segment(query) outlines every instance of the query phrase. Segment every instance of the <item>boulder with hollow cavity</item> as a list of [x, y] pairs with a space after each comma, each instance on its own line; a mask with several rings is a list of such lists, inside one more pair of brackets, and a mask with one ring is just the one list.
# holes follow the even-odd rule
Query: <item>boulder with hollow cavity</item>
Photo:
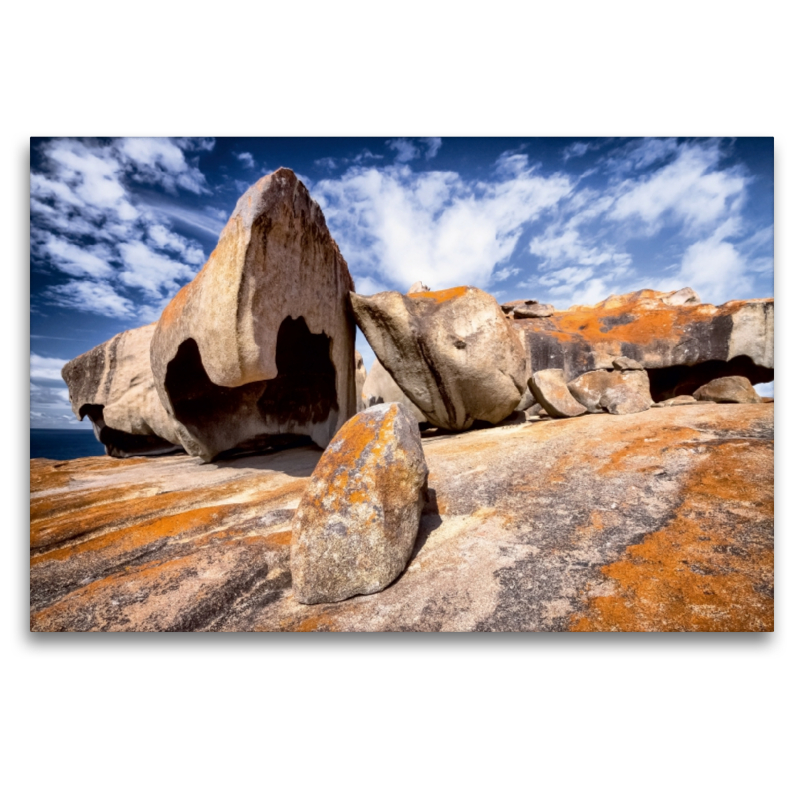
[[514, 411], [523, 395], [525, 387], [525, 354], [513, 329], [494, 298], [477, 288], [463, 286], [441, 291], [412, 293], [384, 292], [368, 297], [351, 294], [351, 300], [356, 319], [377, 357], [398, 385], [431, 424], [437, 427], [456, 431], [468, 429], [476, 419], [496, 424]]
[[358, 414], [345, 424], [328, 447], [314, 470], [293, 519], [291, 554], [292, 587], [295, 599], [304, 604], [339, 602], [353, 596], [377, 593], [396, 579], [408, 563], [417, 537], [421, 512], [427, 498], [426, 486], [428, 471], [416, 420], [402, 405], [393, 403], [377, 405]]
[[637, 413], [648, 410], [652, 404], [648, 376], [645, 370], [593, 370], [568, 383], [569, 390], [574, 398], [591, 413], [597, 413], [604, 410], [616, 415]]
[[659, 292], [647, 289], [623, 295], [613, 296], [593, 306], [575, 306], [543, 318], [513, 319], [511, 323], [525, 345], [529, 376], [542, 369], [563, 369], [568, 382], [592, 370], [613, 368], [614, 360], [622, 358], [636, 360], [648, 373], [654, 401], [692, 393], [701, 386], [718, 377], [740, 374], [754, 384], [774, 380], [774, 304], [772, 299], [734, 300], [718, 306], [700, 303], [696, 293], [687, 288], [674, 292]]
[[62, 368], [62, 376], [68, 387], [72, 409], [78, 419], [89, 418], [97, 438], [105, 447], [107, 455], [121, 457], [164, 454], [181, 450], [179, 433], [175, 421], [163, 407], [155, 387], [150, 362], [150, 346], [156, 324], [152, 324], [123, 332], [70, 361]]
[[283, 168], [260, 179], [241, 197], [206, 265], [191, 283], [181, 289], [165, 309], [157, 325], [151, 348], [152, 369], [161, 401], [179, 424], [180, 441], [189, 453], [208, 461], [225, 451], [254, 450], [308, 439], [325, 448], [340, 426], [356, 412], [354, 345], [354, 326], [346, 300], [354, 285], [346, 263], [328, 229], [321, 209], [291, 170]]

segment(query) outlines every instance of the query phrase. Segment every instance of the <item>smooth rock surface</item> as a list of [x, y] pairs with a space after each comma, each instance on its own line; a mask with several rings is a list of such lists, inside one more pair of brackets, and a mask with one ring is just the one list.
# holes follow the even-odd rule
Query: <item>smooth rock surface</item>
[[425, 416], [413, 402], [409, 399], [380, 362], [376, 359], [371, 367], [364, 385], [365, 409], [383, 403], [398, 403], [404, 406], [412, 415], [419, 424], [427, 421]]
[[764, 631], [773, 629], [773, 404], [694, 404], [628, 416], [588, 415], [566, 420], [546, 420], [422, 439], [429, 475], [429, 500], [422, 512], [419, 536], [405, 572], [382, 592], [330, 604], [302, 605], [293, 596], [290, 567], [291, 520], [322, 453], [312, 446], [206, 464], [187, 455], [119, 460], [99, 456], [63, 462], [31, 460], [31, 554], [30, 593], [32, 630], [375, 631]]
[[180, 440], [187, 452], [207, 460], [235, 448], [255, 450], [298, 437], [308, 437], [324, 448], [340, 426], [356, 412], [354, 348], [355, 330], [346, 299], [354, 286], [345, 261], [328, 230], [321, 209], [291, 170], [283, 168], [260, 179], [241, 197], [206, 265], [192, 282], [182, 288], [164, 310], [152, 339], [151, 360], [156, 387], [163, 404], [179, 423]]
[[676, 397], [667, 399], [657, 404], [659, 407], [669, 407], [677, 405], [689, 405], [694, 404], [697, 402], [693, 396], [689, 395], [681, 395]]
[[612, 297], [593, 306], [575, 306], [546, 318], [510, 320], [525, 346], [529, 376], [540, 369], [563, 368], [568, 382], [592, 370], [612, 368], [614, 359], [624, 357], [636, 360], [648, 371], [654, 400], [691, 393], [712, 379], [726, 375], [744, 375], [754, 384], [774, 380], [774, 304], [772, 299], [734, 300], [719, 306], [690, 302], [695, 295], [691, 290], [668, 293], [646, 290]]
[[568, 384], [569, 390], [575, 399], [592, 413], [605, 409], [612, 414], [629, 414], [638, 413], [648, 410], [653, 402], [651, 397], [648, 376], [645, 371], [633, 370], [619, 371], [595, 370], [582, 375]]
[[357, 350], [355, 352], [355, 378], [356, 388], [357, 410], [359, 412], [365, 409], [367, 406], [364, 395], [364, 387], [367, 377], [367, 372], [364, 363], [363, 358]]
[[384, 292], [368, 297], [351, 294], [352, 307], [359, 325], [379, 360], [402, 390], [433, 426], [455, 431], [467, 429], [477, 420], [496, 423], [508, 416], [518, 405], [525, 389], [525, 354], [510, 324], [492, 296], [474, 287], [459, 287], [442, 291], [403, 295], [397, 292]]
[[152, 324], [123, 332], [70, 361], [62, 368], [62, 376], [68, 387], [72, 409], [78, 419], [90, 418], [97, 439], [105, 446], [107, 455], [125, 457], [135, 455], [157, 455], [181, 450], [178, 426], [162, 405], [155, 387], [150, 364], [150, 346], [156, 324]]
[[559, 418], [575, 417], [587, 413], [587, 408], [575, 399], [571, 393], [565, 380], [563, 370], [557, 369], [537, 371], [529, 380], [529, 387], [539, 405], [552, 417]]
[[291, 552], [291, 573], [295, 600], [307, 604], [337, 602], [354, 596], [378, 593], [395, 579], [406, 566], [417, 537], [421, 511], [427, 499], [426, 482], [428, 474], [417, 422], [401, 404], [379, 404], [355, 416], [344, 425], [325, 451], [315, 469], [294, 516]]
[[717, 403], [762, 403], [761, 398], [747, 379], [740, 376], [730, 376], [716, 379], [701, 387], [693, 393], [693, 398], [699, 401], [711, 401]]

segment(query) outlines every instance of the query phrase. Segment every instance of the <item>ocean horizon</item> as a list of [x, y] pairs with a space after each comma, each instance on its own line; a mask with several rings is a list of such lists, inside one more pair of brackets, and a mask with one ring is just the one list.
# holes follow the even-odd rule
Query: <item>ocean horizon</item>
[[105, 455], [105, 448], [95, 437], [92, 429], [79, 429], [75, 430], [61, 429], [30, 428], [30, 458], [45, 458], [57, 460], [68, 460], [85, 457]]

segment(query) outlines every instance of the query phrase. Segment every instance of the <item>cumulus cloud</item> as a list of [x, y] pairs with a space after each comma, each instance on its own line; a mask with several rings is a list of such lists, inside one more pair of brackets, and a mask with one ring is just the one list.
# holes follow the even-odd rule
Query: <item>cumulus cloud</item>
[[30, 375], [31, 379], [40, 379], [56, 381], [61, 381], [61, 371], [66, 361], [62, 359], [41, 356], [32, 352], [30, 355]]
[[195, 195], [208, 193], [205, 178], [197, 166], [195, 153], [207, 152], [214, 147], [214, 139], [153, 139], [129, 138], [108, 140], [52, 139], [39, 144], [43, 157], [43, 168], [31, 174], [31, 241], [32, 267], [70, 276], [72, 280], [51, 286], [38, 297], [45, 303], [127, 320], [135, 317], [138, 306], [158, 307], [185, 282], [191, 279], [206, 257], [200, 243], [173, 230], [172, 223], [177, 221], [216, 236], [224, 224], [219, 211], [208, 206], [203, 212], [182, 207], [178, 201], [139, 198], [132, 189], [137, 184], [145, 184], [178, 195], [182, 190]]
[[239, 160], [244, 167], [248, 169], [255, 169], [255, 162], [254, 158], [252, 154], [248, 152], [242, 152], [240, 153], [234, 153], [235, 157]]
[[408, 165], [399, 164], [380, 170], [373, 168], [351, 168], [341, 178], [320, 181], [314, 187], [314, 194], [323, 206], [329, 226], [353, 269], [361, 275], [377, 274], [386, 284], [403, 291], [418, 279], [435, 289], [464, 283], [487, 287], [495, 267], [502, 267], [514, 250], [524, 227], [554, 205], [571, 190], [570, 180], [562, 175], [544, 177], [520, 161], [512, 173], [491, 182], [464, 180], [458, 173], [441, 171], [413, 172]]

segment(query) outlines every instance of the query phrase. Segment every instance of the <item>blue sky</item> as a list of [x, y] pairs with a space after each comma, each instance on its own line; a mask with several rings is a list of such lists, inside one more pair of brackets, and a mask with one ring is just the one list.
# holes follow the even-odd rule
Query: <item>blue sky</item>
[[[525, 297], [567, 308], [574, 303], [596, 303], [611, 294], [646, 288], [669, 290], [691, 285], [706, 303], [773, 295], [773, 140], [769, 138], [710, 139], [638, 138], [313, 138], [31, 139], [31, 426], [68, 427], [75, 425], [59, 370], [66, 361], [123, 330], [156, 320], [165, 304], [203, 266], [240, 194], [261, 176], [283, 165], [296, 171], [319, 203], [362, 294], [388, 289], [405, 291], [418, 279], [435, 289], [464, 284], [479, 286], [503, 300]], [[369, 366], [373, 357], [361, 333], [357, 344]]]

